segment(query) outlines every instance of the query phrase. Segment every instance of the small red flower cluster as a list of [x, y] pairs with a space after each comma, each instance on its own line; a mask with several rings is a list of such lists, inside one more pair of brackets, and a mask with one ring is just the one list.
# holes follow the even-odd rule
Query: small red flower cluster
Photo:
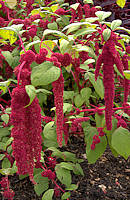
[[46, 170], [41, 173], [42, 176], [44, 177], [48, 177], [48, 179], [53, 180], [56, 178], [55, 172], [53, 172], [49, 169], [50, 170]]
[[99, 134], [98, 135], [94, 135], [93, 137], [93, 141], [91, 146], [91, 150], [94, 150], [96, 146], [96, 144], [100, 143], [100, 138], [98, 137], [102, 137], [106, 134], [103, 132], [103, 128], [102, 127], [98, 127], [100, 128], [97, 128], [97, 130]]
[[3, 191], [2, 194], [4, 198], [9, 200], [13, 200], [13, 198], [15, 194], [13, 190], [9, 188], [9, 182], [8, 177], [3, 177], [1, 181], [0, 180], [1, 187]]
[[82, 118], [71, 119], [72, 122], [71, 127], [71, 132], [75, 134], [79, 133], [80, 135], [82, 131], [81, 121], [82, 122], [84, 122], [89, 120], [89, 118], [87, 117], [80, 117]]
[[100, 143], [100, 140], [98, 135], [94, 135], [93, 137], [93, 141], [91, 145], [91, 150], [94, 150], [96, 145], [96, 144]]

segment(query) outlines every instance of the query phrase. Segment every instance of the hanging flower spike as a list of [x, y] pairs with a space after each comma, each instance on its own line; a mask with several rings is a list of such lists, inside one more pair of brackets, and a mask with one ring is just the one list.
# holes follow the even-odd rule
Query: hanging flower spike
[[[38, 100], [36, 96], [35, 98], [31, 104], [27, 107], [24, 106], [28, 105], [30, 100], [28, 95], [27, 94], [25, 89], [25, 85], [27, 85], [31, 84], [30, 78], [31, 70], [31, 66], [30, 68], [31, 63], [35, 60], [35, 54], [30, 50], [23, 54], [21, 56], [20, 61], [21, 63], [25, 63], [22, 68], [20, 72], [20, 76], [21, 84], [12, 91], [11, 107], [11, 123], [13, 127], [11, 131], [11, 135], [14, 139], [12, 144], [13, 154], [14, 157], [16, 161], [16, 165], [18, 168], [18, 174], [22, 174], [23, 175], [28, 173], [31, 181], [35, 183], [33, 179], [33, 169], [35, 165], [34, 158], [36, 162], [40, 162], [41, 156], [41, 152], [42, 148], [41, 145], [42, 141], [41, 134], [42, 130], [41, 123], [41, 108], [40, 108]], [[19, 74], [19, 65], [15, 70], [16, 75]]]
[[[62, 139], [63, 132], [63, 120], [64, 116], [63, 111], [63, 99], [64, 83], [64, 78], [62, 74], [62, 70], [59, 78], [59, 79], [53, 82], [52, 84], [54, 96], [54, 102], [56, 109], [56, 128], [57, 136], [57, 140], [59, 147], [63, 147], [62, 146], [63, 137]], [[57, 64], [59, 63], [60, 64], [58, 61]]]
[[98, 75], [99, 77], [99, 72], [102, 62], [103, 64], [103, 81], [105, 92], [104, 96], [105, 102], [105, 118], [106, 122], [107, 130], [111, 130], [112, 128], [112, 119], [113, 109], [114, 93], [115, 95], [114, 86], [114, 64], [116, 64], [119, 71], [123, 74], [123, 66], [118, 53], [115, 47], [116, 40], [115, 35], [114, 33], [111, 33], [111, 36], [108, 41], [104, 44], [102, 53], [103, 54], [99, 55], [96, 66], [95, 75], [95, 80], [97, 80]]
[[11, 116], [11, 122], [13, 126], [11, 133], [11, 135], [14, 139], [12, 144], [13, 154], [15, 158], [17, 167], [18, 167], [18, 174], [24, 174], [22, 175], [29, 173], [30, 178], [32, 181], [33, 177], [34, 159], [35, 157], [36, 161], [40, 161], [40, 156], [42, 148], [41, 147], [42, 140], [41, 135], [40, 135], [42, 131], [41, 124], [41, 111], [40, 107], [38, 103], [38, 99], [36, 97], [33, 101], [31, 105], [25, 108], [25, 107], [29, 102], [29, 98], [25, 90], [25, 87], [21, 86], [15, 88], [12, 93], [11, 107], [12, 111]]

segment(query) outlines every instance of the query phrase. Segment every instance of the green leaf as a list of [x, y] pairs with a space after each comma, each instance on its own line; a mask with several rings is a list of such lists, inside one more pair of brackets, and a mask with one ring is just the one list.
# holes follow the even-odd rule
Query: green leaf
[[43, 141], [45, 146], [48, 147], [58, 147], [57, 139], [56, 126], [55, 128], [54, 122], [50, 122], [46, 124], [44, 128], [43, 132], [42, 136], [43, 134]]
[[52, 200], [53, 195], [54, 193], [54, 189], [50, 189], [48, 190], [47, 190], [44, 194], [42, 198], [42, 200]]
[[99, 19], [99, 21], [102, 21], [107, 18], [112, 14], [111, 12], [99, 11], [98, 10], [95, 14]]
[[66, 192], [62, 195], [61, 200], [65, 200], [69, 198], [71, 194], [70, 192]]
[[58, 27], [56, 22], [52, 22], [54, 23], [49, 23], [48, 25], [48, 29], [54, 30], [58, 30]]
[[66, 162], [62, 162], [58, 165], [61, 165], [59, 166], [65, 169], [72, 170], [73, 170], [73, 168], [72, 163]]
[[54, 132], [56, 132], [54, 126], [54, 122], [50, 122], [46, 124], [44, 128], [43, 133], [44, 137], [50, 140], [54, 140], [55, 139], [55, 135]]
[[99, 115], [96, 111], [95, 117], [96, 123], [96, 127], [103, 127], [104, 113], [103, 115]]
[[128, 158], [130, 155], [130, 132], [126, 129], [122, 127], [120, 127], [116, 129], [112, 135], [112, 139], [111, 143], [113, 148], [122, 156], [126, 159], [128, 159]]
[[53, 93], [48, 90], [44, 89], [36, 89], [36, 95], [38, 93], [42, 93], [46, 95], [49, 95]]
[[70, 187], [67, 187], [66, 190], [76, 190], [78, 187], [79, 186], [75, 184], [71, 184]]
[[79, 175], [85, 176], [84, 175], [84, 173], [79, 163], [77, 163], [73, 165], [73, 170], [74, 174]]
[[71, 180], [72, 182], [71, 177], [70, 171], [61, 167], [60, 164], [57, 164], [55, 168], [56, 173], [57, 177], [61, 183], [67, 186], [68, 188], [71, 184]]
[[5, 156], [5, 154], [0, 154], [0, 162]]
[[84, 0], [84, 2], [83, 0], [84, 4], [92, 4], [93, 5], [94, 4], [93, 0]]
[[8, 51], [3, 51], [1, 52], [3, 56], [4, 56], [6, 61], [7, 61], [10, 66], [11, 66], [13, 62], [13, 58], [12, 54]]
[[72, 8], [75, 10], [77, 10], [77, 9], [80, 4], [81, 3], [77, 3], [73, 4], [69, 7]]
[[117, 0], [116, 2], [118, 6], [120, 6], [122, 8], [125, 6], [126, 0]]
[[70, 99], [73, 100], [74, 95], [74, 91], [64, 91], [63, 99], [66, 100]]
[[28, 95], [30, 99], [30, 100], [29, 104], [25, 106], [25, 108], [29, 106], [30, 106], [34, 99], [36, 95], [36, 91], [34, 86], [32, 85], [26, 85], [25, 88]]
[[130, 80], [130, 70], [125, 70], [124, 73], [126, 79]]
[[0, 168], [0, 173], [3, 175], [7, 175], [5, 176], [10, 175], [11, 172], [11, 168], [6, 168], [4, 169], [3, 167], [1, 170]]
[[97, 32], [97, 30], [93, 28], [82, 28], [84, 29], [80, 29], [73, 35], [76, 37], [83, 35], [81, 36], [83, 36], [87, 34], [90, 34], [94, 32]]
[[111, 29], [113, 30], [117, 30], [115, 29], [120, 26], [122, 23], [122, 21], [118, 19], [113, 21], [112, 21], [111, 25]]
[[10, 29], [10, 27], [3, 27], [5, 28], [0, 28], [0, 37], [1, 37], [5, 40], [9, 39], [11, 46], [17, 39], [15, 31]]
[[107, 30], [106, 28], [103, 32], [103, 37], [106, 42], [110, 37], [111, 35], [111, 30], [107, 28]]
[[83, 88], [83, 90], [82, 88], [80, 92], [81, 94], [83, 100], [84, 98], [84, 103], [85, 101], [88, 106], [89, 102], [89, 99], [91, 95], [92, 92], [90, 88]]
[[11, 10], [12, 9], [17, 5], [17, 0], [6, 0], [6, 2]]
[[10, 168], [11, 166], [11, 164], [9, 160], [7, 159], [9, 158], [4, 158], [4, 160], [2, 162], [2, 169]]
[[63, 39], [61, 39], [60, 42], [60, 50], [62, 54], [63, 54], [68, 51], [69, 42], [67, 40]]
[[106, 149], [107, 145], [107, 140], [105, 136], [101, 137], [100, 138], [100, 143], [98, 144], [96, 144], [96, 146], [94, 150], [91, 150], [91, 145], [93, 141], [93, 137], [96, 133], [98, 135], [97, 129], [93, 127], [89, 127], [88, 129], [84, 129], [86, 140], [87, 144], [86, 145], [86, 152], [87, 158], [89, 163], [92, 164], [96, 162], [98, 158], [100, 158], [102, 154], [103, 154]]
[[8, 90], [8, 86], [10, 85], [11, 81], [7, 80], [8, 81], [0, 82], [0, 88], [3, 92], [4, 95]]
[[46, 29], [43, 33], [43, 37], [45, 37], [47, 35], [52, 34], [56, 36], [58, 36], [62, 38], [67, 39], [68, 37], [66, 35], [59, 31], [55, 30]]
[[64, 161], [70, 161], [74, 162], [74, 163], [78, 161], [78, 160], [75, 155], [75, 154], [70, 152], [64, 151], [66, 152], [63, 152], [64, 157]]
[[2, 121], [4, 121], [7, 125], [9, 121], [9, 115], [7, 114], [2, 114], [1, 117]]
[[6, 128], [0, 128], [0, 139], [3, 137], [10, 135], [10, 132], [8, 131], [8, 127], [4, 127]]
[[84, 100], [80, 94], [77, 94], [74, 99], [75, 106], [77, 107], [81, 107], [83, 105], [84, 101]]
[[88, 74], [90, 82], [91, 82], [95, 89], [95, 90], [97, 93], [101, 98], [102, 100], [104, 97], [104, 89], [103, 82], [99, 77], [96, 82], [95, 80], [95, 75], [93, 73], [89, 72], [86, 74]]
[[91, 23], [87, 22], [74, 22], [76, 23], [72, 23], [64, 27], [62, 31], [65, 31], [67, 29], [73, 28], [72, 31], [79, 29], [80, 26], [84, 25], [91, 26]]
[[64, 103], [63, 106], [63, 113], [68, 112], [70, 112], [72, 109], [73, 105], [69, 103]]
[[60, 68], [57, 67], [52, 64], [54, 63], [49, 62], [45, 62], [37, 66], [32, 69], [31, 79], [32, 85], [37, 86], [43, 85], [47, 85], [57, 80], [60, 76]]
[[93, 59], [87, 59], [84, 63], [84, 64], [88, 65], [95, 62], [95, 60]]
[[45, 191], [48, 189], [48, 178], [47, 177], [43, 177], [42, 178], [41, 173], [39, 173], [35, 175], [34, 178], [34, 182], [35, 180], [37, 184], [34, 185], [34, 189], [37, 195], [39, 196]]

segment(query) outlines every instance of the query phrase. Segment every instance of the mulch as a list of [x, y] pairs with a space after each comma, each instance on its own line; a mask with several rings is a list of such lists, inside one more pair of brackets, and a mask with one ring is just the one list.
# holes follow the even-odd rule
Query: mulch
[[[74, 184], [78, 184], [78, 188], [76, 191], [72, 191], [71, 194], [70, 200], [129, 200], [130, 198], [130, 184], [129, 186], [130, 178], [130, 159], [126, 160], [121, 157], [115, 158], [112, 154], [109, 148], [107, 148], [107, 149], [100, 159], [94, 164], [88, 164], [86, 157], [85, 150], [84, 142], [82, 137], [76, 137], [72, 136], [70, 140], [70, 144], [65, 149], [73, 153], [76, 153], [77, 157], [82, 159], [84, 160], [81, 164], [82, 168], [84, 172], [84, 176], [72, 175], [72, 181]], [[33, 184], [30, 182], [28, 177], [22, 180], [19, 180], [18, 175], [14, 175], [9, 177], [11, 185], [11, 187], [14, 191], [15, 192], [15, 196], [14, 200], [41, 200], [42, 196], [38, 197], [35, 192], [33, 188]], [[55, 200], [61, 200], [57, 198], [56, 198]], [[0, 199], [3, 200], [1, 195]]]

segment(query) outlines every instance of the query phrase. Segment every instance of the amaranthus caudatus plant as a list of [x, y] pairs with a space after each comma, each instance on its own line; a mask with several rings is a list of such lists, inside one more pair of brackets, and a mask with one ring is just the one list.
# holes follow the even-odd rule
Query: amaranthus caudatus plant
[[[101, 11], [101, 7], [96, 7], [90, 4], [81, 4], [80, 1], [75, 3], [71, 2], [71, 6], [60, 1], [56, 2], [46, 1], [40, 5], [33, 1], [20, 2], [13, 9], [2, 1], [0, 4], [0, 39], [1, 43], [0, 58], [0, 106], [1, 110], [0, 135], [0, 139], [2, 144], [0, 156], [2, 164], [1, 174], [6, 176], [1, 180], [2, 193], [4, 197], [13, 198], [14, 193], [10, 187], [7, 177], [17, 172], [21, 178], [24, 175], [29, 175], [30, 180], [34, 183], [34, 188], [38, 196], [44, 192], [43, 199], [49, 194], [52, 198], [62, 196], [61, 199], [69, 199], [70, 195], [69, 190], [77, 189], [77, 185], [72, 184], [70, 171], [79, 175], [83, 175], [80, 165], [81, 160], [76, 159], [75, 155], [69, 152], [63, 152], [58, 149], [71, 143], [71, 134], [77, 137], [84, 136], [85, 147], [87, 158], [89, 163], [95, 163], [98, 158], [103, 154], [108, 144], [114, 156], [122, 155], [126, 160], [130, 154], [129, 147], [129, 116], [130, 112], [129, 97], [130, 78], [129, 73], [129, 30], [121, 26], [121, 20], [115, 20], [107, 23], [107, 19], [112, 13]], [[49, 183], [53, 185], [55, 189], [49, 189]], [[57, 184], [57, 178], [63, 186]], [[44, 181], [45, 188], [41, 187]], [[20, 14], [20, 9], [25, 10]], [[123, 34], [119, 34], [122, 30]], [[2, 183], [5, 179], [6, 183]]]

